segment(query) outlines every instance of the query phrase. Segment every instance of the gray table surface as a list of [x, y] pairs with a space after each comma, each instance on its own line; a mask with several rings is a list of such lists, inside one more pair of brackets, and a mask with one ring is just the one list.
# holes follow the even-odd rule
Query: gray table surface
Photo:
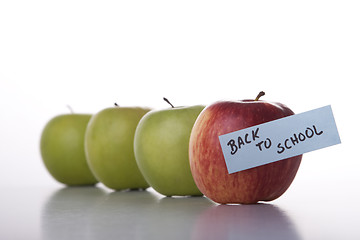
[[216, 204], [205, 197], [183, 197], [169, 198], [158, 194], [151, 188], [145, 191], [133, 191], [113, 192], [102, 186], [94, 187], [75, 187], [69, 188], [60, 186], [6, 187], [1, 187], [0, 210], [0, 239], [129, 239], [306, 239], [360, 239], [359, 217], [360, 209], [358, 202], [359, 198], [359, 191], [351, 195], [352, 188], [348, 186], [341, 189], [331, 189], [331, 179], [326, 179], [330, 186], [322, 190], [318, 190], [321, 180], [312, 184], [301, 181], [295, 182], [283, 196], [273, 202], [254, 205], [220, 205]]

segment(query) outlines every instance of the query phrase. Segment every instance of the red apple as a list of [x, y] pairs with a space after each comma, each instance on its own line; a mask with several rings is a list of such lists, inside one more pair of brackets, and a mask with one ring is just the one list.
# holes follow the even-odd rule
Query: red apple
[[293, 157], [230, 174], [228, 172], [220, 144], [218, 136], [288, 116], [293, 115], [293, 111], [283, 104], [258, 100], [265, 93], [261, 91], [255, 100], [229, 101], [221, 101], [211, 104], [202, 111], [198, 117], [193, 127], [190, 138], [189, 151], [190, 168], [195, 182], [200, 191], [207, 197], [216, 202], [222, 204], [238, 203], [243, 204], [252, 204], [261, 201], [271, 201], [281, 196], [288, 188], [292, 182], [296, 174], [302, 159], [302, 155]]

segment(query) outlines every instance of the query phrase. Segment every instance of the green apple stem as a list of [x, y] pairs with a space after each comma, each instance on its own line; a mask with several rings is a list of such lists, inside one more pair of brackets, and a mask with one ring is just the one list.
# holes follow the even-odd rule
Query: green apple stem
[[255, 101], [258, 101], [260, 97], [264, 96], [265, 94], [266, 93], [262, 91], [260, 92], [259, 93], [255, 99]]
[[115, 107], [119, 107], [119, 106], [115, 101], [114, 105]]
[[174, 108], [173, 104], [166, 98], [164, 96], [163, 100], [169, 104], [172, 108]]
[[74, 112], [71, 106], [70, 105], [66, 105], [69, 110], [72, 115]]

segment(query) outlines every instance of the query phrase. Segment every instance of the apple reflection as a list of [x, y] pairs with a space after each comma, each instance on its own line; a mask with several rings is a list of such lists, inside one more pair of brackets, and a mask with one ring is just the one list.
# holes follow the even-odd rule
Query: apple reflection
[[290, 218], [277, 206], [269, 204], [243, 205], [217, 205], [205, 197], [167, 197], [163, 198], [149, 191], [130, 191], [108, 192], [103, 189], [94, 187], [72, 187], [58, 190], [51, 196], [43, 207], [42, 218], [42, 239], [108, 239], [196, 239], [281, 239], [301, 239]]
[[206, 240], [213, 239], [250, 239], [254, 240], [259, 239], [295, 240], [301, 238], [290, 218], [281, 209], [274, 205], [270, 204], [256, 204], [252, 205], [218, 205], [210, 208], [203, 212], [198, 218], [193, 230], [192, 238], [197, 240], [206, 239]]
[[149, 227], [148, 232], [149, 239], [177, 239], [181, 240], [186, 239], [190, 239], [192, 230], [196, 221], [200, 214], [210, 207], [214, 206], [214, 203], [207, 198], [198, 196], [199, 197], [166, 197], [161, 199], [156, 207], [152, 215], [152, 220], [148, 222]]
[[105, 239], [109, 240], [114, 239], [148, 239], [147, 236], [149, 223], [152, 219], [153, 214], [153, 210], [156, 206], [159, 198], [152, 193], [147, 191], [118, 191], [110, 193], [95, 205], [90, 217], [90, 227], [89, 231], [91, 236], [87, 239]]
[[128, 192], [114, 192], [110, 194], [100, 203], [95, 207], [91, 219], [91, 239], [145, 239], [149, 240], [154, 239], [189, 239], [197, 216], [214, 203], [203, 197], [196, 197], [162, 198], [147, 191], [140, 192], [136, 191]]
[[91, 214], [93, 208], [100, 199], [107, 195], [103, 189], [89, 186], [90, 187], [65, 187], [53, 193], [46, 202], [42, 210], [41, 220], [42, 236], [43, 239], [50, 239], [54, 240], [61, 239], [70, 239], [83, 238], [89, 231], [89, 217]]
[[153, 194], [147, 191], [124, 191], [108, 192], [100, 188], [90, 187], [72, 187], [61, 189], [55, 192], [48, 200], [44, 206], [42, 214], [42, 239], [118, 239], [124, 237], [123, 239], [146, 238], [144, 228], [147, 229], [147, 224], [153, 213], [152, 207], [158, 203], [158, 198]]

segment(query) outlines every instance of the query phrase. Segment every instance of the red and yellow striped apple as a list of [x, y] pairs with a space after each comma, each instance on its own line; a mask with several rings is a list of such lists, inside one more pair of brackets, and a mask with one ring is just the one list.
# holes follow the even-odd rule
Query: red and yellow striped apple
[[301, 155], [230, 174], [228, 172], [220, 144], [219, 140], [219, 136], [225, 134], [281, 118], [289, 116], [294, 114], [292, 110], [283, 104], [259, 100], [259, 98], [265, 93], [261, 92], [255, 100], [229, 101], [221, 101], [211, 104], [202, 111], [198, 117], [193, 127], [190, 138], [189, 151], [190, 168], [195, 182], [200, 191], [206, 196], [217, 203], [224, 204], [236, 203], [243, 204], [252, 204], [261, 201], [271, 201], [281, 196], [288, 188], [292, 182], [298, 170], [302, 157]]

